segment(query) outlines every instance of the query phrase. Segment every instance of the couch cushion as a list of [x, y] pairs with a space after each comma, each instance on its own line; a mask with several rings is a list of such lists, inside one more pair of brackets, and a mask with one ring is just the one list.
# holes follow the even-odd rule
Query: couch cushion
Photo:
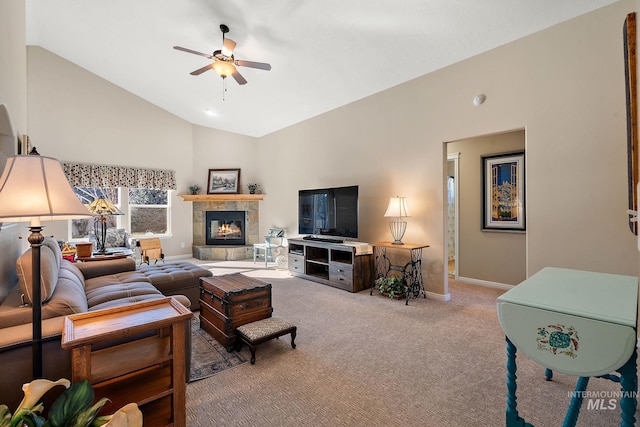
[[138, 282], [145, 282], [150, 283], [150, 280], [145, 276], [135, 271], [125, 272], [100, 276], [89, 279], [85, 279], [85, 288], [87, 293], [101, 287], [114, 284], [122, 284]]
[[177, 262], [159, 265], [145, 266], [138, 267], [137, 272], [143, 275], [155, 286], [162, 292], [166, 293], [184, 288], [195, 287], [199, 287], [199, 278], [212, 276], [212, 272], [201, 267], [188, 262]]
[[127, 271], [135, 271], [136, 267], [134, 260], [129, 258], [122, 258], [120, 259], [107, 260], [99, 261], [83, 262], [75, 264], [86, 280], [100, 276], [110, 275]]
[[61, 262], [63, 258], [62, 257], [62, 253], [59, 245], [57, 241], [52, 237], [45, 237], [42, 244], [43, 246], [47, 246], [52, 252], [54, 256], [55, 261], [56, 259], [57, 268], [60, 268]]
[[147, 282], [132, 282], [128, 283], [121, 283], [105, 284], [101, 286], [90, 289], [86, 289], [86, 295], [89, 308], [91, 311], [104, 308], [113, 307], [126, 304], [160, 298], [164, 297], [153, 285]]
[[[70, 270], [66, 269], [63, 264], [61, 268], [59, 278], [52, 297], [45, 303], [43, 303], [41, 311], [42, 320], [77, 313], [88, 311], [88, 306], [82, 281]], [[11, 293], [9, 294], [0, 307], [0, 328], [4, 328], [8, 327], [32, 322], [32, 310], [30, 305], [22, 305], [22, 291], [20, 286], [15, 286]]]
[[[62, 260], [61, 256], [58, 258], [50, 248], [49, 246], [44, 245], [40, 247], [41, 259], [41, 301], [44, 302], [50, 299], [54, 292], [57, 283], [59, 266]], [[25, 302], [32, 303], [32, 250], [30, 247], [26, 252], [19, 257], [16, 263], [16, 268], [21, 290], [25, 297]]]

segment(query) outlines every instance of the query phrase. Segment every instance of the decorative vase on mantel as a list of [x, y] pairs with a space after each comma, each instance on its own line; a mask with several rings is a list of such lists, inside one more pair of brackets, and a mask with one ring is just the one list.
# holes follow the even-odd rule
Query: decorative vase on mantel
[[196, 195], [198, 194], [200, 190], [200, 186], [196, 184], [192, 185], [191, 184], [188, 188], [188, 191], [190, 195]]
[[249, 194], [256, 194], [260, 186], [256, 183], [248, 183], [246, 187], [248, 188], [249, 192]]

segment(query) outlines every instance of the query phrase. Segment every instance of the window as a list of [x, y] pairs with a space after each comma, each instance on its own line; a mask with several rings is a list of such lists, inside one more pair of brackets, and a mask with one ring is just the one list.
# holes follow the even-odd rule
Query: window
[[130, 222], [130, 234], [135, 235], [151, 234], [158, 235], [166, 235], [170, 233], [169, 227], [170, 219], [169, 190], [139, 189], [129, 189], [128, 194], [129, 199], [128, 206]]
[[[128, 213], [130, 227], [128, 231], [132, 235], [166, 235], [170, 234], [169, 224], [170, 220], [169, 190], [139, 189], [130, 189], [122, 196], [120, 188], [74, 187], [74, 192], [83, 204], [87, 205], [97, 198], [103, 197], [111, 201], [122, 211]], [[87, 240], [94, 232], [94, 226], [95, 222], [93, 218], [86, 219], [70, 220], [70, 232], [69, 241]], [[107, 228], [121, 228], [126, 227], [126, 215], [107, 216]]]
[[[84, 205], [87, 205], [97, 198], [105, 198], [109, 200], [120, 209], [120, 191], [116, 188], [74, 187], [74, 192]], [[85, 240], [89, 238], [92, 233], [95, 222], [93, 217], [86, 219], [81, 219], [71, 220], [70, 233], [70, 241], [79, 240]], [[119, 225], [119, 216], [107, 216], [107, 224], [108, 228], [117, 228]]]

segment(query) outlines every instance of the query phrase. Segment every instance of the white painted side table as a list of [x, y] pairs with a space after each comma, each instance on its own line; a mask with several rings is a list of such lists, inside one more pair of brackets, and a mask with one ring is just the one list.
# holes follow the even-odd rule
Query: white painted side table
[[[530, 426], [518, 414], [516, 404], [516, 368], [515, 357], [516, 348], [547, 369], [547, 379], [551, 379], [551, 372], [556, 371], [580, 377], [562, 426], [575, 426], [586, 387], [590, 377], [603, 376], [621, 383], [622, 427], [635, 425], [637, 383], [636, 362], [636, 327], [638, 296], [638, 277], [547, 267], [499, 297], [497, 309], [500, 323], [506, 335], [507, 347], [507, 397], [506, 426]], [[619, 377], [609, 374], [618, 371]]]

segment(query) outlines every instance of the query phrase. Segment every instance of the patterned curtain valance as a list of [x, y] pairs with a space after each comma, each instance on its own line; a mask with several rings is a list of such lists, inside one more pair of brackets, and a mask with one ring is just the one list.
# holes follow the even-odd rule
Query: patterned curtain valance
[[68, 180], [72, 186], [85, 187], [91, 187], [112, 188], [117, 187], [138, 188], [142, 188], [164, 190], [176, 190], [175, 171], [169, 170], [136, 168], [128, 167], [78, 163], [66, 162], [61, 162], [63, 169]]

